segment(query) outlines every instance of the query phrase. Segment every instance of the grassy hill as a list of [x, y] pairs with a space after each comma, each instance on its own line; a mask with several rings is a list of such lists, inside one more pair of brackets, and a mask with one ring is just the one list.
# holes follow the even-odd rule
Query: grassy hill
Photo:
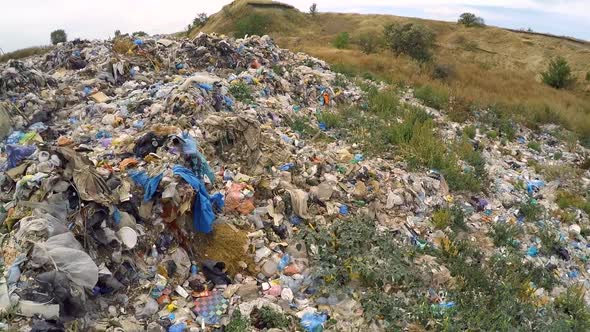
[[[401, 82], [418, 87], [428, 85], [428, 93], [441, 96], [444, 101], [441, 106], [459, 117], [469, 116], [476, 109], [492, 106], [494, 110], [511, 116], [531, 126], [541, 123], [556, 122], [577, 132], [584, 138], [590, 138], [590, 82], [585, 78], [590, 69], [590, 43], [561, 37], [513, 31], [496, 27], [468, 28], [454, 23], [393, 16], [329, 13], [318, 13], [315, 17], [286, 5], [270, 1], [256, 1], [238, 0], [224, 7], [219, 13], [212, 15], [202, 31], [231, 34], [240, 29], [240, 25], [253, 16], [263, 17], [259, 28], [273, 37], [281, 47], [305, 52], [328, 61], [335, 69], [344, 73], [374, 77], [392, 82]], [[430, 28], [436, 35], [434, 59], [430, 64], [420, 64], [405, 56], [395, 56], [381, 44], [377, 52], [369, 55], [362, 53], [358, 45], [359, 36], [369, 33], [382, 39], [384, 26], [395, 22], [418, 22]], [[576, 86], [567, 90], [556, 90], [541, 83], [540, 74], [547, 66], [550, 58], [562, 55], [569, 63], [577, 79]], [[336, 49], [332, 44], [337, 35], [343, 32], [349, 32], [351, 43], [346, 49]], [[433, 78], [432, 72], [439, 64], [451, 69], [452, 75], [444, 80]], [[194, 36], [199, 31], [191, 31]]]

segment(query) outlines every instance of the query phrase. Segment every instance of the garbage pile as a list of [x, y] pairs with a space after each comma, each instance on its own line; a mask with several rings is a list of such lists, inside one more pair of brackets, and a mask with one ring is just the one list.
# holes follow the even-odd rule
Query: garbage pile
[[[493, 142], [486, 145], [486, 168], [494, 182], [486, 196], [451, 193], [445, 180], [436, 170], [410, 172], [403, 162], [364, 157], [355, 147], [341, 140], [317, 143], [290, 127], [294, 117], [308, 119], [311, 126], [322, 128], [316, 114], [344, 105], [364, 103], [365, 95], [359, 87], [331, 72], [327, 63], [307, 55], [278, 48], [269, 36], [232, 40], [202, 33], [192, 40], [156, 38], [66, 42], [47, 54], [0, 65], [1, 212], [1, 249], [0, 311], [15, 311], [18, 316], [10, 327], [55, 332], [74, 322], [79, 330], [168, 331], [207, 331], [227, 325], [237, 310], [245, 317], [257, 316], [264, 307], [294, 315], [306, 331], [321, 331], [329, 316], [363, 325], [361, 305], [353, 299], [315, 298], [317, 280], [312, 277], [308, 248], [296, 235], [299, 228], [357, 215], [371, 215], [381, 227], [398, 231], [418, 245], [438, 245], [446, 233], [434, 229], [429, 219], [437, 208], [455, 200], [469, 215], [468, 224], [475, 234], [486, 234], [493, 223], [523, 223], [518, 203], [529, 199], [555, 210], [554, 195], [559, 184], [546, 181], [526, 161], [532, 159], [544, 163], [563, 146], [522, 128], [519, 140], [503, 145], [504, 155]], [[527, 236], [523, 256], [543, 266], [551, 263], [565, 284], [586, 279], [587, 270], [576, 268], [574, 256], [588, 257], [588, 240], [580, 234], [580, 225], [589, 223], [587, 213], [577, 209], [577, 226], [568, 226], [550, 218], [566, 239], [561, 257], [535, 254], [536, 238]], [[462, 128], [434, 110], [429, 110], [442, 125], [442, 136], [452, 140]], [[535, 137], [543, 142], [543, 154], [526, 148], [526, 139]], [[563, 153], [560, 163], [581, 163], [580, 153]], [[410, 95], [405, 101], [423, 108]], [[516, 183], [524, 183], [527, 192], [517, 190]], [[475, 140], [487, 139], [479, 132]]]

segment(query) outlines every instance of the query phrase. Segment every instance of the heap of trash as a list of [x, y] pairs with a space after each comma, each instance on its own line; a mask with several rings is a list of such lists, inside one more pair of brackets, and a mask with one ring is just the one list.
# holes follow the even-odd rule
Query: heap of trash
[[[265, 308], [292, 315], [305, 331], [321, 331], [329, 319], [337, 318], [336, 330], [368, 327], [370, 322], [362, 322], [362, 306], [354, 299], [316, 297], [319, 280], [310, 273], [312, 251], [297, 235], [300, 228], [328, 223], [335, 219], [364, 214], [372, 216], [381, 227], [395, 230], [418, 245], [439, 246], [446, 233], [433, 227], [430, 218], [436, 209], [453, 201], [461, 203], [475, 242], [481, 240], [494, 223], [523, 224], [519, 202], [532, 200], [554, 211], [558, 181], [547, 181], [526, 162], [549, 163], [556, 152], [568, 150], [548, 134], [537, 134], [521, 127], [518, 139], [500, 147], [486, 143], [485, 166], [493, 183], [486, 196], [451, 193], [443, 176], [435, 170], [409, 171], [401, 161], [365, 157], [357, 147], [339, 139], [320, 144], [305, 137], [291, 125], [295, 117], [308, 119], [311, 126], [326, 131], [318, 113], [365, 102], [365, 93], [356, 85], [331, 71], [326, 63], [310, 56], [281, 49], [268, 36], [231, 39], [202, 34], [191, 40], [147, 37], [140, 39], [122, 38], [106, 41], [77, 40], [58, 45], [48, 54], [0, 64], [1, 203], [0, 208], [0, 311], [14, 313], [15, 319], [0, 323], [0, 329], [60, 331], [73, 324], [81, 331], [211, 331], [227, 325], [237, 310], [245, 317], [257, 316]], [[550, 268], [562, 278], [563, 286], [583, 280], [589, 287], [587, 267], [578, 263], [590, 257], [587, 235], [581, 235], [581, 227], [589, 223], [587, 212], [577, 208], [574, 223], [567, 225], [554, 218], [548, 220], [565, 240], [552, 256], [538, 254], [538, 239], [530, 235], [521, 245], [523, 258]], [[452, 140], [466, 125], [449, 122], [442, 114], [419, 104], [411, 95], [404, 101], [428, 110], [441, 125], [441, 136]], [[581, 164], [586, 150], [577, 144], [575, 152], [563, 152], [559, 163]], [[526, 140], [542, 141], [542, 153], [527, 148]], [[451, 279], [443, 265], [436, 273], [446, 280]], [[474, 141], [487, 139], [484, 133], [477, 132]], [[538, 296], [558, 296], [539, 291]], [[587, 175], [579, 185], [588, 186]], [[520, 182], [527, 190], [517, 190]]]

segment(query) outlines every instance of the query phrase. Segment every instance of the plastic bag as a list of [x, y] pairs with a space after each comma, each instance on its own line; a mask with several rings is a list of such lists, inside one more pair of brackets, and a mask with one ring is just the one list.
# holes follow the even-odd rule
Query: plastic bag
[[232, 183], [226, 195], [225, 202], [225, 211], [236, 211], [244, 215], [250, 214], [255, 208], [253, 195], [248, 197], [242, 193], [242, 190], [246, 188], [247, 184]]
[[21, 164], [21, 162], [33, 154], [36, 150], [36, 145], [29, 145], [23, 146], [10, 144], [6, 146], [7, 158], [7, 169], [11, 169]]
[[306, 313], [302, 316], [301, 320], [301, 324], [305, 329], [308, 332], [319, 332], [323, 331], [323, 323], [327, 320], [327, 316], [325, 314], [313, 313]]
[[90, 256], [83, 251], [81, 246], [71, 233], [69, 232], [49, 238], [46, 242], [36, 243], [30, 260], [39, 265], [44, 265], [49, 264], [55, 266], [58, 270], [67, 274], [70, 280], [81, 287], [92, 289], [96, 284], [98, 280], [98, 268]]
[[22, 245], [24, 242], [29, 241], [34, 242], [43, 241], [49, 237], [68, 232], [67, 227], [61, 223], [58, 219], [48, 214], [36, 213], [32, 216], [26, 217], [20, 220], [20, 227], [15, 236], [16, 240]]

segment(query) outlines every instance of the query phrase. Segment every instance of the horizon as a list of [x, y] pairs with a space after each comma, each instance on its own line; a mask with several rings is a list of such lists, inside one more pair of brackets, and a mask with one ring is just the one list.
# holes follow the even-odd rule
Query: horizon
[[[233, 1], [225, 0], [214, 3], [201, 3], [184, 0], [172, 0], [165, 6], [155, 0], [146, 0], [138, 5], [135, 1], [120, 1], [106, 0], [100, 3], [81, 3], [68, 0], [57, 0], [49, 3], [39, 0], [29, 0], [5, 5], [5, 10], [0, 21], [0, 49], [5, 53], [28, 47], [50, 45], [49, 34], [56, 29], [64, 29], [68, 35], [68, 41], [76, 38], [87, 39], [107, 39], [113, 37], [115, 29], [125, 33], [144, 31], [149, 34], [168, 34], [183, 31], [198, 13], [204, 12], [210, 15], [220, 11], [222, 7]], [[311, 1], [307, 0], [287, 0], [282, 2], [292, 5], [304, 13], [313, 2], [317, 3], [319, 12], [371, 14], [391, 15], [449, 22], [455, 22], [462, 12], [471, 12], [483, 18], [487, 25], [517, 30], [530, 28], [535, 32], [590, 41], [590, 23], [583, 17], [586, 4], [579, 0], [554, 1], [548, 0], [524, 0], [512, 1], [500, 0], [492, 1], [474, 0], [456, 1], [416, 0], [409, 4], [388, 4], [388, 0], [340, 0]], [[22, 11], [28, 15], [24, 21], [21, 16]], [[54, 10], [59, 7], [60, 13]]]

